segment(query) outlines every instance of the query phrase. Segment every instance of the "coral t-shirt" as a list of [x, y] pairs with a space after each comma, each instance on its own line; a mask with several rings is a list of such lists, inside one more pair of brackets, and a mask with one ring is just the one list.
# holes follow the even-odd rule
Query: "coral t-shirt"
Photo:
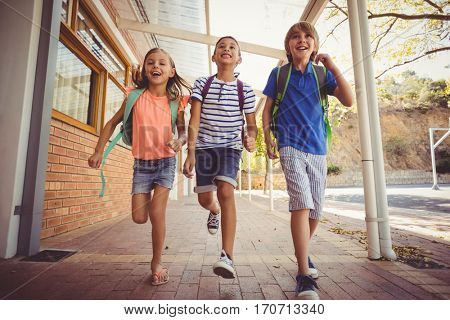
[[[158, 97], [153, 95], [146, 89], [137, 100], [133, 108], [132, 145], [132, 153], [135, 159], [152, 160], [173, 157], [176, 153], [171, 149], [166, 144], [173, 139], [171, 119], [171, 113], [169, 103], [167, 96]], [[178, 112], [183, 111], [189, 99], [189, 96], [182, 96]], [[132, 88], [127, 91], [132, 91]]]

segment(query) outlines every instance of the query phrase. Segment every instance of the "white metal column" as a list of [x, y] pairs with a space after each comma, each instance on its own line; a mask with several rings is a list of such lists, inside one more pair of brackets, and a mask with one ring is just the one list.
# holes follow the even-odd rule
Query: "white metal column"
[[362, 161], [364, 192], [366, 219], [368, 245], [368, 257], [371, 259], [377, 259], [381, 258], [377, 217], [377, 208], [375, 190], [374, 186], [375, 182], [373, 165], [372, 146], [370, 138], [370, 129], [367, 98], [364, 71], [359, 20], [357, 13], [357, 0], [348, 0], [348, 6], [350, 31], [352, 47], [353, 66], [354, 70], [356, 93], [358, 113], [359, 129]]
[[367, 15], [367, 5], [366, 1], [358, 1], [358, 17], [360, 26], [362, 50], [364, 58], [364, 70], [368, 106], [371, 135], [372, 149], [374, 164], [375, 190], [377, 205], [377, 214], [378, 218], [381, 255], [386, 258], [392, 260], [396, 260], [396, 255], [392, 248], [387, 199], [385, 174], [380, 121], [379, 116], [379, 110], [377, 100], [374, 71], [373, 70], [373, 63], [370, 40], [368, 16]]
[[[449, 119], [449, 128], [429, 128], [430, 148], [432, 164], [433, 180], [433, 184], [432, 189], [435, 190], [440, 190], [438, 183], [436, 168], [435, 155], [435, 150], [439, 144], [441, 144], [450, 134], [450, 117]], [[434, 142], [434, 131], [447, 131], [435, 144]]]

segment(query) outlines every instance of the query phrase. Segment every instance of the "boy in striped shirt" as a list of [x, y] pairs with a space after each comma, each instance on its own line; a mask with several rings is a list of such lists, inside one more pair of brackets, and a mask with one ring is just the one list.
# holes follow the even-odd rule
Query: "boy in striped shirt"
[[[234, 195], [234, 190], [237, 185], [236, 178], [241, 157], [242, 145], [251, 153], [256, 149], [256, 138], [257, 132], [255, 116], [255, 94], [250, 86], [238, 80], [234, 75], [234, 69], [242, 60], [238, 42], [233, 37], [227, 36], [219, 39], [216, 44], [212, 60], [217, 65], [218, 73], [213, 77], [201, 77], [194, 83], [191, 106], [191, 116], [188, 133], [188, 154], [184, 165], [183, 172], [188, 178], [192, 178], [194, 166], [196, 171], [196, 186], [194, 190], [198, 195], [199, 204], [210, 212], [207, 225], [210, 233], [215, 235], [219, 226], [219, 213], [221, 213], [222, 231], [222, 251], [219, 260], [214, 264], [213, 269], [216, 274], [225, 278], [235, 278], [235, 272], [232, 260], [236, 226], [236, 209]], [[244, 115], [247, 126], [247, 134], [243, 134]], [[218, 202], [214, 197], [213, 191], [217, 191]]]

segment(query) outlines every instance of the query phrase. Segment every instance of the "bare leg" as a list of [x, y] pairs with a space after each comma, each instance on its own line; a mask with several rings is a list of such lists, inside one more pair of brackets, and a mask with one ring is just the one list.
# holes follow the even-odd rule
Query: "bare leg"
[[140, 224], [146, 223], [148, 219], [149, 213], [149, 208], [151, 201], [151, 193], [139, 193], [141, 194], [136, 194], [132, 196], [132, 218], [135, 223]]
[[201, 206], [207, 210], [208, 210], [213, 213], [216, 214], [220, 212], [220, 207], [219, 202], [215, 199], [212, 191], [208, 192], [200, 193], [198, 195], [198, 201]]
[[217, 194], [222, 214], [221, 217], [222, 243], [222, 247], [224, 251], [232, 258], [233, 254], [234, 243], [236, 231], [236, 209], [234, 195], [234, 187], [229, 183], [220, 180], [216, 182], [218, 189]]
[[309, 274], [308, 261], [307, 259], [308, 255], [308, 248], [310, 236], [309, 209], [302, 209], [300, 210], [296, 210], [291, 212], [291, 232], [293, 240], [298, 266], [298, 274], [307, 275]]
[[319, 224], [319, 219], [313, 219], [309, 218], [310, 237], [310, 239], [312, 238]]
[[153, 255], [151, 263], [151, 268], [153, 273], [161, 271], [162, 268], [161, 263], [161, 257], [165, 239], [166, 229], [166, 210], [170, 189], [157, 185], [155, 186], [153, 197], [150, 206], [149, 213], [150, 219], [152, 226], [152, 241]]

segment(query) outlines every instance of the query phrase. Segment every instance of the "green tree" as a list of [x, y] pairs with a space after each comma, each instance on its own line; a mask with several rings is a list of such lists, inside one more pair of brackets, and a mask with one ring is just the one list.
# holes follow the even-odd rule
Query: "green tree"
[[[386, 67], [375, 77], [378, 78], [394, 68], [443, 52], [450, 50], [448, 40], [450, 33], [449, 23], [450, 17], [449, 13], [450, 9], [449, 0], [427, 0], [423, 1], [413, 0], [386, 0], [382, 1], [374, 0], [368, 0], [368, 17], [370, 21], [372, 46], [374, 59]], [[330, 30], [327, 36], [333, 36], [336, 30], [343, 27], [344, 23], [348, 19], [347, 0], [331, 0], [325, 12], [325, 17], [330, 26]]]

